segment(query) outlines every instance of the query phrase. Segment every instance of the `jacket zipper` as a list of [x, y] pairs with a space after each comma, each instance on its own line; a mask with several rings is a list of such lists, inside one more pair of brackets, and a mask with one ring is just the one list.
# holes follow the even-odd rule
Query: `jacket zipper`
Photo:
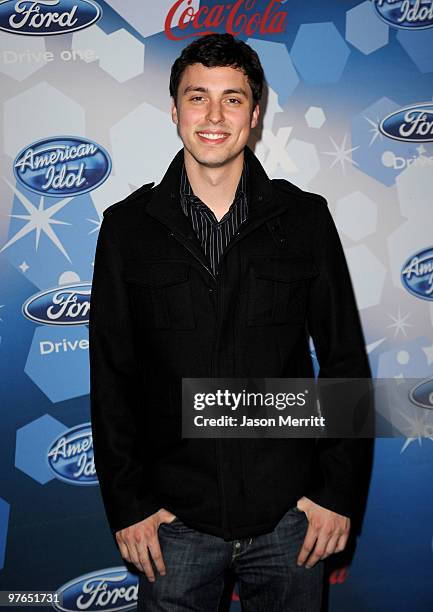
[[[201, 265], [203, 267], [208, 271], [216, 285], [216, 327], [212, 351], [211, 358], [211, 377], [216, 378], [216, 347], [218, 338], [220, 309], [220, 301], [217, 275], [215, 275], [209, 267], [205, 265], [201, 259], [197, 255], [190, 247], [187, 241], [183, 240], [179, 235], [171, 231], [169, 235], [173, 237], [188, 250]], [[221, 440], [215, 437], [215, 449], [217, 460], [217, 466], [218, 476], [220, 481], [221, 493], [222, 498], [221, 503], [223, 510], [222, 514], [223, 524], [223, 531], [226, 537], [230, 537], [228, 526], [226, 501], [221, 464], [222, 459]]]
[[[218, 273], [216, 276], [209, 267], [205, 265], [186, 241], [170, 229], [170, 235], [186, 248], [209, 274], [212, 278], [216, 286], [216, 328], [211, 359], [211, 377], [216, 378], [216, 348], [218, 337], [219, 328], [220, 302], [218, 283]], [[224, 481], [222, 471], [222, 458], [221, 439], [215, 437], [215, 448], [217, 459], [217, 467], [222, 497], [221, 502], [222, 507], [223, 531], [224, 535], [230, 539], [232, 535], [228, 524], [226, 498], [224, 487]], [[239, 237], [240, 233], [238, 230], [234, 237], [229, 243], [223, 253], [219, 262], [218, 267], [220, 267], [223, 259], [229, 249], [240, 241], [243, 236]], [[278, 209], [268, 218], [263, 221], [263, 224], [270, 219], [281, 214], [285, 209]], [[244, 481], [246, 487], [245, 476], [244, 457], [241, 455], [242, 470]]]

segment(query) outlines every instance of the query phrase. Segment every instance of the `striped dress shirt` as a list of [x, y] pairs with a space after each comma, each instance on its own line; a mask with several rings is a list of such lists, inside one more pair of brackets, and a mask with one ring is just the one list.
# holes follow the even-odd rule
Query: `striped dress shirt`
[[248, 213], [247, 188], [248, 168], [245, 160], [243, 170], [237, 188], [234, 199], [229, 209], [219, 222], [212, 210], [195, 195], [191, 187], [184, 163], [182, 169], [180, 187], [180, 198], [183, 211], [190, 220], [193, 228], [197, 235], [210, 264], [215, 277], [218, 272], [218, 265], [222, 254], [239, 227], [246, 220]]

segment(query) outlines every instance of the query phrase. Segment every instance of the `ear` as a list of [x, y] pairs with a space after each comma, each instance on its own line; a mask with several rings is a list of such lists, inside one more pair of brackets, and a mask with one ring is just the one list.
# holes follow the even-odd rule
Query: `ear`
[[171, 114], [172, 120], [177, 126], [178, 122], [178, 116], [176, 104], [174, 98], [172, 98], [171, 107]]
[[260, 111], [259, 104], [257, 103], [252, 113], [251, 120], [251, 126], [249, 127], [253, 128], [256, 127], [257, 123], [258, 123], [258, 119]]

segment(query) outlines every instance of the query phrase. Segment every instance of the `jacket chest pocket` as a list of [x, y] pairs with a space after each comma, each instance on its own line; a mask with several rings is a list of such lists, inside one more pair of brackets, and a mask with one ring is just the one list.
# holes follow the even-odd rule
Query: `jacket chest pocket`
[[305, 319], [308, 294], [310, 280], [319, 274], [317, 267], [311, 260], [292, 257], [265, 257], [257, 256], [251, 258], [248, 280], [247, 303], [247, 326], [270, 325], [289, 323], [302, 323]]
[[124, 279], [128, 286], [134, 313], [137, 318], [139, 327], [143, 328], [180, 330], [195, 328], [195, 321], [190, 280], [190, 265], [186, 262], [181, 262], [174, 260], [160, 260], [152, 262], [140, 262], [140, 270], [125, 272]]

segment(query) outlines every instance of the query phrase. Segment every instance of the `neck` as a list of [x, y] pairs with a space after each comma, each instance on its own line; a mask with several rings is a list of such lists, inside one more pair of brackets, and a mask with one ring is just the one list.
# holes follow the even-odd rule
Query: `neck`
[[193, 156], [184, 147], [184, 159], [187, 176], [194, 194], [202, 200], [214, 213], [219, 221], [228, 210], [233, 201], [240, 178], [243, 170], [244, 156], [243, 150], [234, 158], [222, 166], [218, 167], [209, 167], [197, 162]]

